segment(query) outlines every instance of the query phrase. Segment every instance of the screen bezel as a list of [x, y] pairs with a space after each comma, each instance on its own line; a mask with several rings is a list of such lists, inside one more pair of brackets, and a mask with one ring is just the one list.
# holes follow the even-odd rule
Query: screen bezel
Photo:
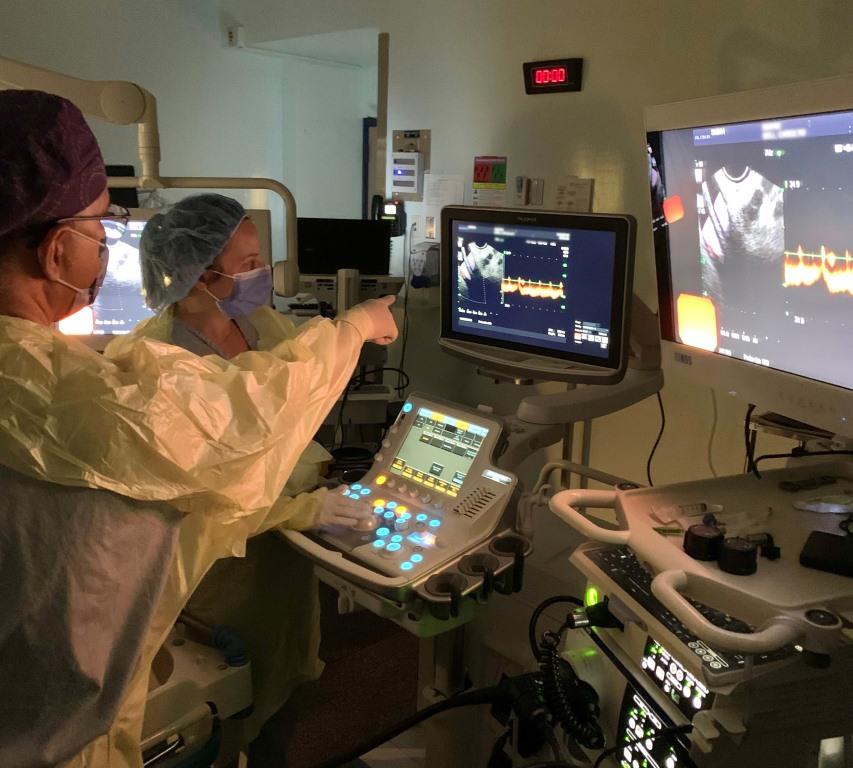
[[[676, 339], [668, 252], [664, 263], [655, 247], [662, 340], [661, 344], [663, 360], [678, 364], [676, 368], [702, 383], [759, 406], [848, 438], [853, 438], [853, 390], [838, 385], [689, 346]], [[853, 110], [853, 75], [843, 75], [805, 83], [799, 83], [648, 107], [645, 111], [647, 140], [664, 131], [788, 118]]]
[[[510, 209], [490, 209], [462, 206], [449, 206], [442, 210], [441, 267], [441, 336], [445, 338], [516, 352], [523, 352], [533, 356], [611, 371], [622, 370], [626, 364], [629, 341], [627, 337], [630, 314], [630, 301], [633, 279], [635, 229], [632, 217], [621, 215], [587, 214], [573, 214], [557, 212], [533, 212]], [[604, 357], [581, 354], [570, 349], [565, 351], [461, 332], [452, 328], [453, 282], [455, 243], [452, 230], [454, 222], [464, 222], [527, 227], [542, 227], [560, 229], [582, 229], [609, 232], [615, 234], [614, 275], [611, 303], [608, 356]]]

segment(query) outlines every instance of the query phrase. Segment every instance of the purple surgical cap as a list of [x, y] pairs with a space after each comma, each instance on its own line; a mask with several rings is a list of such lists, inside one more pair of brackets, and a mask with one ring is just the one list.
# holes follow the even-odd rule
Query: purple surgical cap
[[106, 187], [106, 173], [97, 141], [79, 109], [66, 99], [45, 92], [26, 90], [0, 90], [0, 237], [17, 229], [74, 215], [92, 204]]

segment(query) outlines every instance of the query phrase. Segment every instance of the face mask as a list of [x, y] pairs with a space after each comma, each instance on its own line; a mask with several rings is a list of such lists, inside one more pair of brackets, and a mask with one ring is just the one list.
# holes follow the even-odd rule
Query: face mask
[[66, 287], [75, 292], [71, 307], [67, 315], [73, 314], [85, 307], [93, 304], [103, 283], [108, 268], [109, 256], [109, 249], [103, 242], [70, 228], [69, 231], [95, 243], [99, 246], [99, 255], [100, 267], [99, 272], [91, 286], [87, 288], [80, 288], [60, 278], [53, 279], [53, 281]]
[[230, 275], [211, 269], [211, 271], [233, 280], [233, 288], [231, 294], [227, 297], [220, 299], [207, 292], [216, 302], [219, 309], [226, 317], [235, 318], [248, 315], [260, 307], [270, 303], [270, 295], [273, 287], [271, 267], [264, 266], [253, 270]]

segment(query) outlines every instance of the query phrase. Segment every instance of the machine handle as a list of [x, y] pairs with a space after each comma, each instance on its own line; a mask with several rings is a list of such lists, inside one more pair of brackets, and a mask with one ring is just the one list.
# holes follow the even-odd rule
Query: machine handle
[[576, 507], [615, 508], [617, 495], [615, 491], [579, 489], [560, 491], [550, 499], [549, 508], [553, 513], [571, 526], [586, 538], [601, 543], [616, 545], [627, 545], [630, 537], [630, 530], [614, 530], [602, 527], [579, 512]]
[[345, 558], [342, 553], [325, 548], [314, 542], [300, 532], [293, 530], [283, 530], [279, 529], [280, 533], [296, 548], [309, 556], [313, 559], [337, 571], [342, 572], [363, 584], [395, 588], [404, 586], [411, 581], [406, 577], [389, 577], [375, 572]]
[[713, 647], [733, 652], [753, 654], [769, 653], [777, 650], [797, 640], [801, 633], [795, 624], [785, 617], [778, 617], [773, 619], [757, 632], [747, 634], [723, 629], [709, 622], [680, 592], [689, 584], [685, 571], [671, 570], [659, 573], [652, 581], [651, 588], [653, 595], [694, 634]]

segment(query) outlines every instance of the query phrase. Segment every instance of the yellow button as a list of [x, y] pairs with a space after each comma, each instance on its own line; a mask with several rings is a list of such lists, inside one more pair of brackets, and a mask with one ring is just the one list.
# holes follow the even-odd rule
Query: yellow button
[[376, 507], [380, 507], [385, 505], [386, 504], [386, 500], [382, 499], [375, 499], [373, 502], [373, 506]]
[[383, 485], [387, 481], [387, 477], [384, 475], [380, 475], [376, 477], [374, 481], [376, 485]]
[[408, 511], [407, 507], [403, 505], [398, 505], [394, 511], [398, 516], [399, 516]]

